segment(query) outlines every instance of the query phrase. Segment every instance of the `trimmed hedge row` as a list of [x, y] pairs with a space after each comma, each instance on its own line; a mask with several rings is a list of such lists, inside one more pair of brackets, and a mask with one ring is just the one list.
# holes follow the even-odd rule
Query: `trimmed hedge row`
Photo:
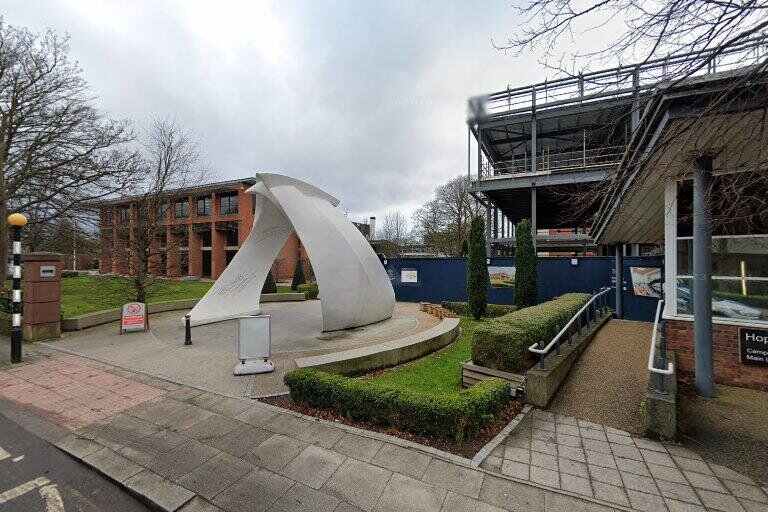
[[319, 294], [319, 289], [317, 283], [304, 283], [306, 284], [301, 284], [297, 286], [297, 291], [305, 293], [306, 300], [316, 299]]
[[[514, 305], [500, 304], [487, 304], [486, 309], [485, 316], [490, 317], [497, 317], [514, 312], [518, 308]], [[441, 306], [460, 316], [470, 316], [471, 314], [467, 302], [462, 302], [442, 301]]]
[[333, 409], [342, 415], [356, 421], [366, 421], [420, 434], [450, 438], [460, 442], [469, 438], [492, 419], [497, 412], [511, 399], [508, 383], [498, 379], [486, 380], [467, 389], [455, 393], [435, 395], [400, 388], [370, 380], [351, 378], [314, 369], [306, 368], [291, 371], [285, 375], [284, 381], [289, 388], [291, 399], [297, 403], [304, 403], [317, 407]]
[[590, 298], [590, 294], [570, 293], [535, 306], [524, 308], [476, 326], [472, 339], [472, 357], [474, 364], [510, 372], [519, 372], [526, 369], [528, 358], [528, 347], [534, 343], [547, 344], [568, 321]]

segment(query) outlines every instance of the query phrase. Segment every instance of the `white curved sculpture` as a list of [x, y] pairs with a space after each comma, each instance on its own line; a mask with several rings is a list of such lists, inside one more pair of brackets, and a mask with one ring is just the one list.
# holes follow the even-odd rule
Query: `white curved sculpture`
[[392, 317], [395, 299], [393, 288], [384, 269], [369, 243], [337, 207], [339, 200], [306, 182], [276, 174], [256, 174], [258, 182], [248, 190], [254, 195], [255, 210], [253, 227], [247, 239], [225, 270], [206, 294], [190, 312], [192, 326], [229, 319], [259, 312], [261, 291], [272, 264], [291, 232], [295, 230], [307, 251], [319, 286], [324, 332], [366, 325]]

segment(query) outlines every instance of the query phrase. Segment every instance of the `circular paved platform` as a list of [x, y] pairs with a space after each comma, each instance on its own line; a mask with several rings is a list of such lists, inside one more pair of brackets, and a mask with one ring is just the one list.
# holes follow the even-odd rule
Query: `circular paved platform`
[[296, 367], [295, 359], [338, 352], [393, 341], [426, 331], [440, 323], [437, 318], [420, 311], [417, 303], [397, 303], [392, 318], [375, 324], [353, 329], [323, 333], [320, 300], [300, 302], [270, 303], [262, 305], [263, 312], [272, 315], [272, 350], [276, 371], [270, 374], [235, 377], [231, 372], [237, 361], [235, 350], [235, 320], [194, 327], [192, 331], [193, 346], [183, 346], [184, 329], [180, 320], [186, 312], [178, 311], [155, 314], [150, 316], [151, 332], [119, 335], [117, 322], [63, 335], [61, 340], [47, 344], [48, 346], [195, 387], [231, 396], [266, 396], [286, 392], [282, 380], [285, 372]]

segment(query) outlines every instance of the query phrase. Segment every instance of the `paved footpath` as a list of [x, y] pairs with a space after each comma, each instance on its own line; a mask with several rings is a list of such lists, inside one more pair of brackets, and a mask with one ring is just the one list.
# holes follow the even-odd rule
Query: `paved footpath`
[[527, 511], [608, 511], [617, 509], [572, 494], [531, 484], [471, 467], [468, 460], [387, 436], [309, 418], [259, 402], [224, 397], [73, 356], [52, 354], [28, 357], [28, 363], [0, 371], [0, 398], [14, 401], [47, 422], [67, 428], [71, 433], [58, 439], [56, 445], [162, 509], [187, 512], [310, 511], [451, 511], [493, 512], [502, 510]]
[[726, 467], [708, 462], [696, 453], [676, 444], [660, 443], [600, 424], [535, 409], [508, 438], [481, 465], [487, 469], [554, 488], [560, 488], [638, 510], [676, 512], [681, 511], [768, 512], [768, 490], [748, 477]]
[[[603, 493], [591, 494], [565, 485], [571, 467], [566, 462], [566, 426], [578, 428], [588, 471], [594, 466], [611, 469], [607, 456], [618, 463], [618, 454], [601, 452], [590, 441], [605, 443], [611, 451], [618, 444], [613, 434], [633, 443], [651, 472], [650, 480], [661, 490], [661, 481], [676, 483], [668, 476], [679, 470], [704, 504], [715, 510], [766, 510], [757, 495], [741, 496], [761, 489], [737, 478], [735, 473], [706, 475], [698, 459], [678, 454], [695, 466], [684, 468], [676, 457], [669, 467], [670, 449], [655, 450], [631, 437], [541, 413], [495, 451], [486, 468], [473, 468], [468, 460], [388, 436], [302, 416], [258, 402], [221, 396], [73, 356], [52, 353], [30, 358], [27, 364], [0, 371], [0, 398], [14, 400], [45, 421], [67, 428], [71, 433], [56, 440], [57, 446], [164, 510], [188, 512], [307, 511], [457, 511], [490, 512], [502, 510], [539, 512], [629, 510], [628, 504], [639, 510], [667, 510], [650, 508], [648, 503], [608, 501]], [[545, 457], [551, 440], [537, 437], [553, 435], [564, 446], [556, 448], [557, 480], [538, 480], [552, 460]], [[729, 502], [704, 501], [703, 486], [721, 484], [717, 493]], [[508, 474], [522, 468], [509, 463], [522, 455], [513, 448], [528, 451], [528, 473]], [[681, 500], [679, 510], [703, 510]], [[591, 488], [600, 489], [600, 477], [592, 475]], [[704, 478], [693, 482], [694, 473]], [[607, 439], [594, 439], [599, 433]]]

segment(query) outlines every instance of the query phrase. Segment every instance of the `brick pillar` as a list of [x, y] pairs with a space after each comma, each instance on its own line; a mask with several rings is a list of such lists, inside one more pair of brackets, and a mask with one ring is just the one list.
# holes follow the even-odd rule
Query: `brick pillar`
[[166, 228], [167, 244], [166, 252], [167, 256], [167, 264], [166, 273], [167, 277], [180, 277], [180, 267], [179, 244], [176, 236], [172, 231], [170, 226]]
[[212, 242], [212, 253], [211, 257], [212, 263], [212, 278], [217, 279], [225, 269], [226, 265], [226, 236], [224, 231], [215, 230], [215, 223], [213, 223], [211, 232]]
[[247, 193], [245, 188], [241, 188], [238, 192], [238, 211], [240, 219], [241, 219], [238, 224], [238, 245], [242, 246], [245, 240], [251, 231], [254, 219], [253, 204], [253, 194]]
[[23, 256], [23, 312], [22, 321], [23, 339], [27, 341], [34, 341], [60, 337], [61, 331], [60, 325], [61, 277], [63, 266], [63, 259], [61, 254], [49, 253], [31, 253]]
[[157, 237], [153, 237], [150, 243], [150, 253], [148, 261], [148, 270], [149, 274], [154, 275], [162, 275], [163, 271], [160, 267], [161, 263], [161, 259], [159, 242]]
[[129, 239], [127, 237], [126, 228], [120, 229], [115, 228], [115, 233], [113, 249], [112, 268], [112, 272], [120, 275], [124, 275], [128, 273], [128, 259], [129, 255], [128, 248]]
[[194, 224], [189, 224], [189, 243], [188, 247], [189, 257], [189, 275], [198, 277], [202, 276], [202, 242], [200, 236], [194, 231]]

